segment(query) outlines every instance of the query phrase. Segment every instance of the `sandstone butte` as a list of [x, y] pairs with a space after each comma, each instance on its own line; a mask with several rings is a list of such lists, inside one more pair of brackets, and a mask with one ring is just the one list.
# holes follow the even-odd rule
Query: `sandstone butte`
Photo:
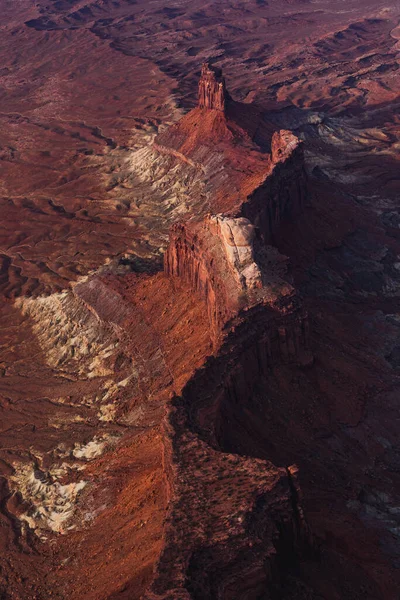
[[[221, 71], [207, 63], [201, 69], [197, 107], [155, 137], [141, 160], [188, 180], [187, 196], [190, 207], [170, 228], [161, 271], [120, 276], [104, 271], [91, 275], [57, 298], [57, 307], [48, 299], [20, 299], [19, 308], [33, 320], [42, 349], [48, 346], [46, 328], [64, 327], [61, 315], [79, 324], [68, 333], [80, 342], [74, 352], [49, 350], [53, 368], [61, 364], [72, 381], [77, 359], [84, 370], [92, 346], [97, 358], [89, 363], [93, 376], [110, 377], [116, 370], [125, 378], [114, 400], [119, 421], [128, 431], [125, 441], [85, 473], [116, 491], [112, 502], [105, 492], [85, 493], [77, 473], [62, 490], [72, 500], [60, 527], [51, 516], [53, 532], [74, 525], [69, 535], [54, 537], [52, 550], [43, 560], [31, 558], [29, 547], [35, 548], [34, 533], [48, 536], [38, 494], [50, 504], [61, 497], [53, 465], [38, 460], [32, 473], [26, 464], [8, 485], [16, 491], [7, 501], [7, 512], [25, 533], [24, 559], [12, 559], [3, 571], [15, 598], [23, 597], [24, 577], [31, 587], [26, 597], [44, 598], [49, 589], [74, 599], [123, 598], [206, 600], [340, 598], [380, 597], [379, 577], [361, 580], [359, 565], [344, 561], [339, 541], [333, 551], [307, 521], [297, 465], [284, 459], [276, 464], [257, 455], [256, 446], [264, 443], [268, 455], [268, 436], [260, 430], [274, 419], [284, 419], [280, 407], [265, 400], [265, 389], [283, 386], [313, 369], [314, 358], [309, 317], [288, 273], [288, 259], [276, 249], [277, 236], [302, 215], [309, 195], [302, 142], [289, 130], [276, 128], [256, 106], [237, 102], [229, 94]], [[91, 509], [97, 524], [95, 532], [86, 533], [78, 517]], [[97, 570], [99, 545], [103, 544], [106, 559]], [[91, 449], [75, 445], [75, 459]], [[65, 456], [66, 440], [58, 446], [58, 458]], [[49, 563], [54, 567], [50, 575], [42, 575]], [[103, 504], [106, 508], [97, 516], [96, 509]], [[37, 579], [31, 577], [32, 569], [37, 569]], [[270, 451], [275, 460], [280, 452]], [[130, 509], [134, 497], [135, 513]]]

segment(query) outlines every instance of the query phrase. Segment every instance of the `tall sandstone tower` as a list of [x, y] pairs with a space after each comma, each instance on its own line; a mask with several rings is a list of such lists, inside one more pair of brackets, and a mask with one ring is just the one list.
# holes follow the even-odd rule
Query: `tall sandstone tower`
[[200, 108], [204, 108], [216, 110], [224, 112], [230, 99], [229, 93], [226, 91], [225, 79], [222, 75], [221, 69], [212, 66], [208, 63], [203, 63], [201, 71], [201, 75], [199, 83], [199, 96], [198, 105]]

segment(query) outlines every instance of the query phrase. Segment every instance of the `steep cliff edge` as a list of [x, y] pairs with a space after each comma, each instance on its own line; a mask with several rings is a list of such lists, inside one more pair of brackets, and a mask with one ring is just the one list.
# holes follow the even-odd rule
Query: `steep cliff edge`
[[[265, 598], [382, 597], [390, 586], [376, 568], [372, 577], [366, 567], [378, 552], [376, 540], [366, 534], [360, 521], [348, 511], [345, 498], [357, 496], [357, 484], [343, 483], [343, 475], [330, 469], [332, 458], [324, 443], [313, 440], [315, 450], [307, 448], [307, 440], [327, 436], [335, 385], [330, 383], [330, 373], [336, 369], [335, 357], [327, 370], [324, 356], [312, 357], [322, 341], [310, 329], [306, 309], [286, 270], [286, 261], [271, 244], [291, 247], [291, 240], [282, 240], [282, 232], [296, 230], [304, 252], [308, 242], [298, 231], [304, 226], [312, 240], [310, 226], [302, 215], [309, 202], [309, 182], [305, 171], [303, 143], [287, 128], [271, 133], [268, 145], [255, 145], [256, 137], [245, 124], [235, 100], [230, 100], [223, 111], [199, 106], [155, 141], [163, 144], [162, 154], [178, 161], [192, 161], [192, 168], [203, 170], [209, 214], [199, 212], [173, 226], [164, 259], [165, 272], [177, 288], [184, 284], [206, 304], [214, 355], [190, 379], [171, 408], [167, 429], [174, 442], [165, 453], [174, 467], [169, 474], [176, 483], [171, 502], [164, 549], [159, 561], [149, 598], [254, 598], [263, 593]], [[250, 547], [258, 548], [250, 527], [237, 538], [234, 532], [219, 545], [218, 517], [201, 507], [213, 505], [214, 496], [220, 497], [212, 484], [193, 463], [196, 452], [201, 456], [204, 450], [212, 466], [221, 454], [255, 460], [265, 460], [264, 469], [273, 470], [270, 460], [282, 468], [299, 461], [301, 479], [307, 481], [307, 503], [312, 515], [312, 536], [299, 505], [300, 490], [288, 481], [293, 494], [290, 513], [284, 509], [284, 495], [280, 505], [285, 523], [286, 551], [280, 551], [264, 537], [261, 551], [255, 550], [251, 570], [241, 539]], [[335, 525], [329, 524], [328, 509], [315, 508], [310, 498], [319, 493], [322, 503], [333, 493], [338, 506]], [[347, 373], [348, 366], [343, 364], [340, 380], [348, 391], [359, 386]], [[351, 536], [363, 535], [366, 556], [360, 557]], [[199, 535], [184, 524], [195, 520], [195, 514], [202, 514]], [[352, 350], [335, 348], [337, 355], [351, 361]], [[242, 496], [239, 501], [247, 506], [247, 515], [253, 515], [252, 501]], [[348, 519], [350, 534], [339, 523], [342, 514]], [[230, 524], [229, 498], [220, 499], [228, 507], [224, 519]], [[347, 447], [347, 440], [338, 434], [338, 447]], [[266, 521], [258, 521], [257, 532], [265, 532]], [[315, 471], [322, 492], [313, 490]], [[229, 553], [228, 548], [240, 552], [240, 561]], [[351, 470], [357, 480], [361, 476], [347, 465], [342, 473]], [[325, 391], [329, 389], [330, 406], [326, 406]], [[301, 526], [292, 527], [297, 517], [301, 516]], [[277, 525], [267, 519], [270, 533]], [[341, 545], [336, 541], [335, 528], [340, 532]], [[324, 455], [323, 466], [318, 463], [319, 452]], [[264, 497], [275, 495], [272, 486]], [[230, 579], [236, 583], [235, 591], [229, 586]], [[243, 168], [240, 174], [234, 156]], [[256, 496], [265, 492], [253, 488]], [[227, 469], [226, 487], [230, 486]]]
[[308, 362], [308, 321], [294, 289], [285, 278], [286, 260], [272, 247], [264, 246], [261, 238], [256, 241], [254, 227], [247, 219], [241, 218], [236, 219], [217, 216], [208, 218], [202, 223], [190, 223], [177, 225], [172, 229], [170, 244], [165, 254], [165, 271], [167, 275], [185, 280], [207, 305], [211, 335], [217, 348], [223, 333], [244, 320], [248, 322], [264, 319], [263, 341], [265, 356], [272, 363], [276, 360]]
[[[246, 326], [247, 319], [233, 330], [219, 346], [213, 348], [217, 355], [208, 359], [206, 305], [183, 277], [177, 278], [161, 273], [154, 276], [128, 276], [122, 279], [112, 277], [94, 278], [75, 286], [74, 296], [99, 323], [106, 324], [120, 340], [120, 350], [132, 358], [138, 384], [131, 390], [130, 408], [125, 416], [130, 423], [130, 413], [139, 413], [136, 422], [143, 427], [148, 421], [153, 422], [153, 432], [159, 434], [159, 418], [167, 407], [167, 414], [161, 427], [163, 450], [162, 462], [165, 475], [168, 511], [160, 554], [146, 598], [202, 598], [211, 600], [216, 597], [227, 599], [243, 598], [254, 599], [267, 590], [280, 589], [288, 571], [295, 568], [299, 556], [310, 551], [312, 544], [308, 528], [303, 518], [295, 470], [277, 467], [265, 460], [256, 460], [222, 451], [218, 439], [219, 402], [215, 392], [221, 384], [225, 387], [225, 374], [238, 359], [247, 344], [253, 345], [252, 335], [261, 328], [256, 318], [249, 318], [254, 327], [250, 332]], [[179, 327], [179, 306], [183, 316], [192, 316], [187, 308], [197, 304], [196, 319], [190, 327], [193, 334], [186, 339], [178, 360], [173, 329]], [[196, 363], [190, 360], [185, 372], [185, 357], [201, 350]], [[151, 531], [151, 517], [146, 524], [146, 531]], [[232, 276], [232, 282], [239, 287], [239, 282]], [[268, 371], [268, 360], [263, 367]]]
[[[272, 156], [259, 156], [260, 163], [264, 161], [264, 172], [257, 182], [248, 179], [246, 184], [252, 192], [244, 196], [238, 193], [224, 213], [198, 217], [172, 226], [169, 244], [164, 256], [164, 272], [179, 290], [182, 285], [206, 305], [214, 354], [190, 379], [179, 395], [172, 399], [165, 428], [165, 461], [168, 466], [170, 501], [164, 547], [155, 574], [155, 580], [146, 598], [251, 599], [272, 595], [281, 588], [282, 580], [313, 547], [312, 539], [301, 508], [295, 467], [278, 469], [271, 463], [224, 452], [221, 423], [232, 395], [239, 394], [244, 400], [276, 364], [311, 365], [313, 360], [309, 345], [308, 320], [294, 288], [287, 280], [286, 258], [267, 244], [278, 230], [281, 220], [294, 216], [304, 207], [305, 179], [301, 145], [296, 137], [288, 131], [281, 131], [272, 137]], [[229, 130], [224, 113], [226, 107], [225, 86], [221, 73], [203, 67], [200, 83], [199, 109], [208, 111]], [[172, 155], [177, 158], [189, 148], [184, 140], [181, 146], [174, 145]], [[162, 139], [177, 142], [180, 122], [173, 132], [166, 132]], [[195, 153], [188, 153], [185, 160], [193, 160]], [[251, 219], [242, 216], [246, 207]], [[282, 164], [286, 178], [282, 177]]]
[[[236, 394], [244, 400], [277, 363], [311, 364], [312, 357], [309, 347], [308, 321], [292, 286], [284, 280], [285, 260], [274, 248], [265, 246], [262, 237], [257, 238], [254, 227], [248, 219], [219, 216], [208, 216], [204, 222], [177, 225], [173, 228], [164, 263], [165, 274], [175, 280], [178, 287], [184, 283], [206, 304], [215, 354], [190, 379], [179, 397], [173, 399], [166, 427], [166, 455], [173, 469], [169, 471], [171, 498], [164, 550], [160, 558], [152, 588], [146, 598], [256, 599], [262, 594], [271, 594], [282, 586], [281, 580], [296, 566], [300, 556], [312, 552], [313, 544], [299, 501], [298, 485], [291, 476], [297, 469], [277, 469], [271, 463], [224, 453], [220, 431], [221, 421], [229, 411], [231, 396]], [[190, 524], [197, 521], [195, 530]]]
[[[0, 553], [0, 597], [5, 600], [137, 600], [146, 593], [178, 597], [261, 596], [262, 600], [398, 600], [400, 585], [400, 312], [399, 95], [400, 3], [349, 0], [344, 7], [325, 0], [178, 2], [127, 0], [11, 1], [3, 0], [0, 138], [2, 226], [0, 233]], [[273, 271], [289, 292], [277, 304], [261, 300]], [[159, 272], [165, 248], [181, 262], [169, 275]], [[208, 56], [227, 75], [206, 66], [203, 86], [197, 86], [201, 62]], [[312, 561], [302, 509], [318, 551]], [[209, 298], [191, 278], [196, 262]], [[308, 178], [304, 176], [302, 150], [287, 131], [303, 141]], [[300, 360], [305, 347], [312, 349], [313, 363]], [[179, 221], [175, 247], [168, 232]], [[241, 230], [237, 218], [251, 221]]]
[[240, 213], [260, 229], [266, 243], [272, 243], [280, 226], [285, 220], [292, 221], [304, 210], [307, 199], [308, 190], [307, 175], [305, 170], [303, 145], [298, 138], [289, 131], [283, 130], [273, 133], [271, 147], [271, 167], [270, 171], [263, 181], [251, 192], [241, 206]]
[[[190, 161], [193, 168], [202, 169], [207, 192], [207, 203], [212, 212], [191, 214], [189, 218], [174, 225], [171, 230], [169, 243], [164, 256], [164, 268], [167, 275], [183, 278], [206, 300], [213, 339], [216, 341], [226, 325], [244, 309], [248, 310], [259, 304], [279, 312], [287, 313], [293, 310], [294, 290], [284, 278], [284, 259], [269, 245], [277, 233], [282, 222], [295, 219], [304, 208], [307, 192], [307, 185], [302, 142], [288, 130], [275, 131], [270, 138], [270, 153], [266, 153], [253, 141], [254, 133], [250, 134], [246, 120], [233, 109], [238, 104], [229, 97], [221, 71], [208, 65], [203, 65], [199, 85], [199, 106], [155, 139], [156, 148], [177, 160]], [[240, 171], [236, 169], [241, 158]], [[261, 116], [257, 112], [257, 117], [261, 124]], [[265, 122], [260, 127], [268, 128]]]

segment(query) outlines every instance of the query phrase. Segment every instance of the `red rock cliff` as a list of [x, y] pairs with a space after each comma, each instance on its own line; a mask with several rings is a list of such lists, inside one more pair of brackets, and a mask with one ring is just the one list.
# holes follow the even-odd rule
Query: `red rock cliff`
[[266, 354], [256, 357], [253, 350], [257, 345], [257, 337], [263, 330], [262, 312], [229, 334], [216, 355], [208, 359], [203, 368], [197, 371], [182, 391], [181, 396], [173, 399], [165, 430], [165, 463], [169, 465], [170, 491], [170, 505], [163, 551], [155, 571], [155, 578], [145, 600], [177, 599], [230, 600], [254, 600], [281, 587], [287, 576], [288, 569], [313, 547], [312, 537], [303, 515], [296, 467], [278, 468], [266, 460], [251, 459], [227, 451], [221, 421], [229, 419], [229, 403], [235, 404], [234, 394], [244, 401], [270, 369]]
[[201, 76], [199, 83], [198, 106], [202, 108], [212, 109], [224, 112], [228, 101], [229, 101], [229, 95], [226, 89], [225, 82], [221, 69], [214, 67], [207, 63], [202, 64]]
[[[253, 245], [253, 233], [248, 234], [252, 226], [247, 219], [229, 219], [221, 217], [208, 217], [203, 224], [176, 224], [171, 231], [170, 244], [165, 254], [164, 263], [165, 272], [168, 276], [183, 279], [206, 302], [212, 339], [217, 346], [224, 330], [245, 320], [249, 324], [259, 322], [259, 336], [255, 344], [257, 351], [257, 360], [262, 369], [280, 362], [308, 362], [310, 358], [308, 350], [308, 322], [292, 286], [282, 277], [285, 271], [284, 258], [271, 248], [261, 251], [260, 264], [256, 263]], [[228, 232], [234, 232], [227, 240], [225, 226], [229, 227]]]
[[[231, 198], [231, 207], [225, 213], [196, 218], [173, 226], [170, 233], [170, 242], [164, 256], [164, 272], [178, 290], [182, 287], [205, 302], [214, 353], [192, 377], [179, 395], [173, 398], [165, 425], [164, 446], [169, 484], [170, 500], [163, 550], [155, 572], [155, 578], [145, 600], [192, 599], [252, 600], [270, 592], [286, 578], [287, 564], [295, 564], [303, 549], [310, 546], [310, 537], [299, 500], [300, 493], [294, 468], [277, 468], [269, 462], [229, 453], [230, 429], [225, 426], [231, 415], [235, 418], [260, 385], [264, 386], [277, 364], [307, 366], [312, 360], [309, 345], [308, 320], [294, 289], [286, 279], [285, 258], [268, 244], [272, 240], [284, 218], [296, 215], [302, 208], [305, 196], [305, 176], [301, 143], [291, 132], [282, 131], [273, 135], [270, 155], [261, 155], [262, 177], [253, 180], [244, 193]], [[224, 112], [229, 97], [220, 71], [204, 64], [199, 85], [199, 108]], [[184, 138], [184, 129], [180, 128], [178, 133]], [[184, 122], [190, 135], [189, 122]]]
[[249, 219], [254, 225], [258, 227], [266, 243], [272, 243], [281, 223], [286, 219], [292, 220], [302, 212], [307, 196], [307, 177], [305, 169], [303, 145], [301, 141], [289, 131], [282, 130], [273, 134], [271, 145], [271, 169], [261, 184], [249, 194], [247, 200], [243, 203], [239, 214]]
[[206, 302], [213, 341], [217, 340], [225, 323], [239, 311], [239, 302], [238, 289], [229, 273], [229, 268], [220, 246], [218, 238], [212, 235], [208, 222], [203, 224], [177, 224], [173, 226], [170, 236], [170, 243], [164, 256], [164, 272], [169, 276], [180, 278], [189, 283], [192, 289], [200, 295]]

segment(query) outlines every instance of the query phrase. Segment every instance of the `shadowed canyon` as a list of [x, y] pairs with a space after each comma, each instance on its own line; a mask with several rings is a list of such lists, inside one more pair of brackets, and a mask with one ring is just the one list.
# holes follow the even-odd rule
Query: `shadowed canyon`
[[0, 186], [2, 215], [0, 233], [0, 600], [398, 600], [400, 581], [400, 75], [400, 8], [395, 2], [304, 0], [172, 0], [0, 0]]

